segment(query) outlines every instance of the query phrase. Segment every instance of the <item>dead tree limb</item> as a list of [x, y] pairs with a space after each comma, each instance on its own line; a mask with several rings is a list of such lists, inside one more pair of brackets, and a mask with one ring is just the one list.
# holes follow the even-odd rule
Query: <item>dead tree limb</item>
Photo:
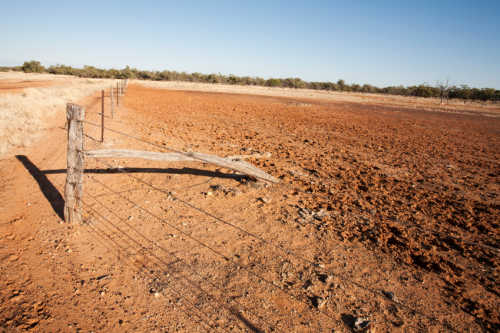
[[144, 151], [121, 149], [109, 149], [105, 150], [94, 150], [85, 152], [86, 157], [103, 158], [137, 158], [141, 159], [174, 162], [186, 161], [208, 163], [236, 171], [249, 176], [274, 183], [279, 183], [278, 179], [255, 167], [251, 164], [241, 160], [241, 157], [235, 158], [224, 158], [213, 155], [206, 154], [195, 152], [183, 152], [165, 153]]

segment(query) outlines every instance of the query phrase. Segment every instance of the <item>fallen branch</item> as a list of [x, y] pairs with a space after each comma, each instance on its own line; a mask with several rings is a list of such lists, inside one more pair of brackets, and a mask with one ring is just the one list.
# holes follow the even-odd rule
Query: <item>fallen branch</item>
[[[144, 151], [121, 149], [109, 149], [107, 150], [94, 150], [85, 152], [86, 157], [103, 158], [135, 158], [151, 160], [174, 162], [185, 161], [210, 163], [215, 165], [233, 170], [249, 176], [274, 183], [279, 183], [278, 179], [255, 167], [251, 164], [241, 160], [243, 157], [239, 156], [224, 158], [213, 155], [206, 154], [195, 152], [183, 152], [165, 153]], [[256, 156], [247, 156], [251, 158]]]

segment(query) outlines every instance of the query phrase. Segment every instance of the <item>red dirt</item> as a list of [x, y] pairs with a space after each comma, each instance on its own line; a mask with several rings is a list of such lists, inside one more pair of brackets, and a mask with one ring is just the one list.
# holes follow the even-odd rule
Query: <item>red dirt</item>
[[55, 85], [62, 84], [61, 81], [41, 80], [13, 80], [7, 79], [9, 80], [0, 80], [0, 94], [5, 93], [15, 93], [20, 92], [27, 88], [31, 88], [46, 87]]
[[[500, 328], [498, 276], [500, 156], [500, 120], [483, 116], [421, 111], [356, 103], [343, 103], [285, 98], [160, 90], [131, 85], [114, 119], [106, 118], [107, 126], [159, 145], [155, 147], [106, 130], [104, 144], [95, 141], [101, 130], [86, 124], [86, 149], [117, 147], [159, 151], [163, 147], [217, 154], [221, 156], [271, 152], [271, 158], [249, 160], [282, 181], [277, 185], [264, 186], [222, 169], [200, 163], [164, 163], [135, 160], [87, 159], [84, 196], [85, 225], [59, 224], [64, 179], [65, 149], [64, 114], [60, 117], [37, 148], [18, 152], [25, 156], [0, 161], [0, 199], [7, 204], [0, 207], [0, 249], [2, 284], [0, 291], [0, 325], [5, 331], [31, 329], [42, 331], [228, 331], [350, 331], [356, 318], [367, 318], [371, 331], [494, 331]], [[86, 101], [88, 121], [98, 122], [99, 106], [94, 98]]]

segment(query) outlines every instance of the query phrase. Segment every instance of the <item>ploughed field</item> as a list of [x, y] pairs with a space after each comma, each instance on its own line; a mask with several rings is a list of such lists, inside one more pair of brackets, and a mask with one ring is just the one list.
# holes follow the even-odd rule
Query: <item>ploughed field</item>
[[[263, 184], [225, 169], [203, 163], [157, 162], [128, 159], [87, 159], [84, 189], [84, 224], [70, 227], [57, 223], [57, 217], [44, 218], [43, 223], [27, 216], [25, 230], [36, 229], [42, 250], [20, 252], [33, 254], [33, 263], [48, 243], [60, 255], [47, 261], [40, 271], [58, 267], [52, 284], [34, 274], [29, 277], [34, 285], [45, 285], [44, 295], [58, 294], [37, 305], [44, 317], [30, 324], [25, 317], [0, 318], [5, 327], [60, 329], [66, 315], [70, 326], [86, 330], [175, 331], [295, 331], [299, 332], [364, 331], [497, 331], [500, 327], [499, 299], [500, 121], [494, 114], [437, 112], [358, 102], [155, 89], [131, 84], [112, 120], [106, 112], [105, 127], [133, 135], [143, 142], [106, 130], [104, 144], [99, 143], [100, 129], [86, 124], [86, 149], [123, 148], [156, 151], [194, 151], [222, 156], [249, 155], [248, 161], [281, 180], [279, 184]], [[57, 170], [65, 167], [65, 145], [51, 145], [25, 154], [40, 169], [54, 169], [45, 176], [62, 194], [65, 175]], [[30, 290], [33, 301], [44, 294], [15, 282], [15, 272], [29, 269], [9, 263], [9, 288], [18, 298], [19, 290]], [[100, 107], [95, 98], [84, 101], [89, 122], [98, 124]], [[52, 137], [65, 140], [65, 131], [55, 128]], [[40, 203], [30, 210], [51, 210], [51, 205]], [[22, 221], [9, 223], [12, 232], [24, 225]], [[3, 313], [15, 312], [15, 306], [3, 305]], [[5, 161], [7, 167], [22, 168], [16, 161]], [[17, 204], [15, 209], [26, 209], [24, 204]], [[2, 188], [13, 188], [6, 181]]]
[[282, 184], [274, 187], [269, 196], [263, 223], [283, 225], [283, 232], [290, 232], [290, 238], [308, 235], [325, 245], [324, 253], [319, 252], [314, 255], [331, 265], [329, 242], [357, 243], [376, 254], [393, 259], [401, 270], [411, 267], [417, 279], [423, 275], [434, 274], [439, 280], [442, 300], [473, 316], [482, 327], [498, 328], [499, 320], [498, 303], [498, 273], [500, 202], [500, 122], [498, 118], [409, 110], [371, 105], [194, 92], [176, 92], [136, 87], [129, 89], [125, 104], [131, 110], [140, 110], [148, 126], [143, 127], [143, 136], [168, 146], [169, 138], [176, 138], [195, 151], [210, 152], [223, 156], [257, 153], [271, 153], [270, 158], [253, 160], [253, 163], [281, 180]]

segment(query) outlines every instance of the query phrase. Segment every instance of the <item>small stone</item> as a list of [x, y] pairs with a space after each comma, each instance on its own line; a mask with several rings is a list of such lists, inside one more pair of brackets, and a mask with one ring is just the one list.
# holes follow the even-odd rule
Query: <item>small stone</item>
[[395, 300], [395, 297], [393, 292], [387, 291], [382, 291], [382, 294], [387, 298], [390, 300]]
[[359, 318], [359, 317], [355, 320], [353, 329], [357, 332], [360, 332], [366, 329], [367, 329], [370, 324], [370, 322], [368, 319], [364, 318]]
[[28, 320], [27, 323], [31, 328], [36, 326], [39, 323], [39, 319], [35, 318]]
[[312, 296], [314, 297], [310, 297], [310, 300], [313, 306], [316, 308], [322, 309], [325, 305], [327, 301], [327, 300], [321, 297], [317, 296]]
[[263, 197], [259, 197], [257, 200], [263, 203], [267, 204], [271, 202], [271, 199]]
[[248, 185], [251, 187], [255, 189], [259, 189], [266, 186], [265, 185], [263, 182], [255, 181], [250, 181], [249, 180]]
[[215, 192], [221, 190], [222, 187], [219, 185], [210, 185], [210, 189]]
[[160, 297], [160, 293], [159, 292], [155, 292], [154, 295], [155, 298], [159, 298]]

